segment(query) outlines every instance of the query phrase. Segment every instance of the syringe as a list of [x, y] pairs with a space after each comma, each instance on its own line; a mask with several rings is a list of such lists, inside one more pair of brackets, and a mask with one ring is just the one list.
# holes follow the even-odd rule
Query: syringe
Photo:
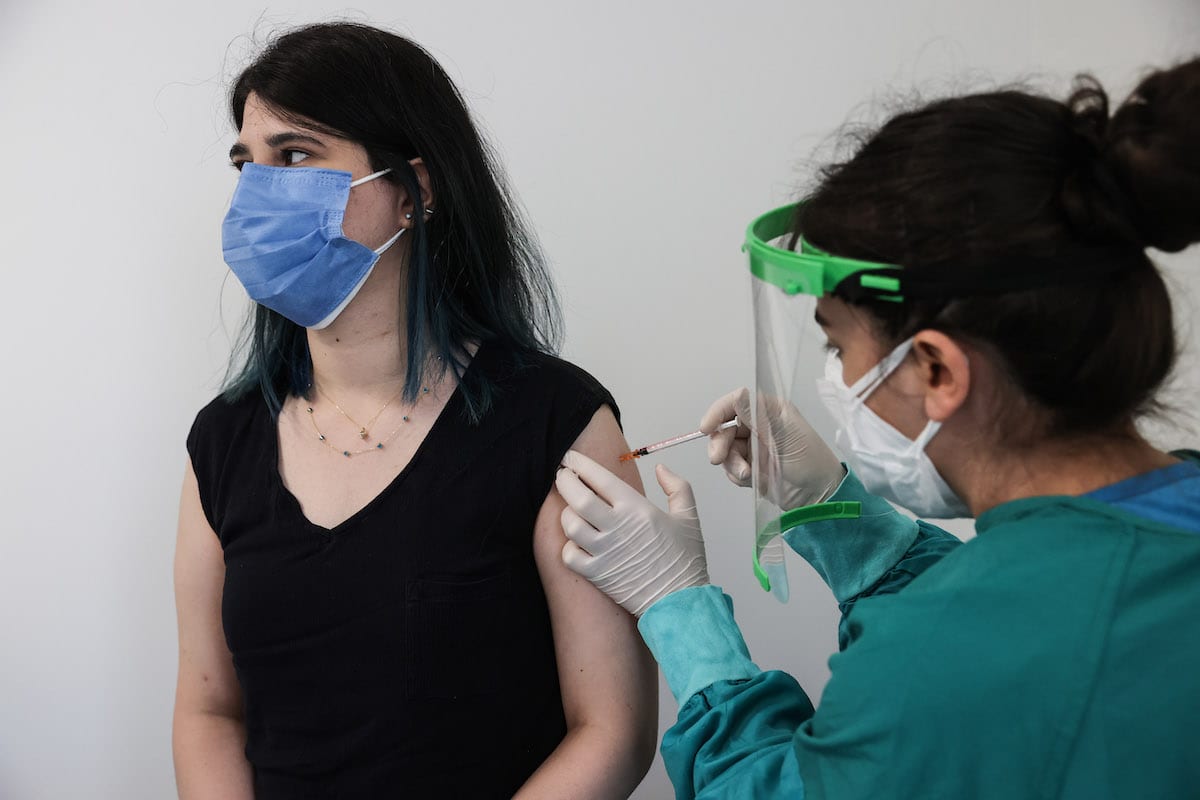
[[[695, 432], [678, 436], [639, 448], [620, 456], [619, 460], [623, 462], [630, 461], [673, 446], [709, 436], [700, 430]], [[719, 431], [738, 426], [738, 421], [734, 419], [721, 424], [717, 429]]]

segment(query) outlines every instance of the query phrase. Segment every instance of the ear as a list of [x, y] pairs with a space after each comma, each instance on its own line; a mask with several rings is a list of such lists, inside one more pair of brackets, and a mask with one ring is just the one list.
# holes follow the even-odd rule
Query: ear
[[925, 414], [931, 420], [943, 422], [955, 413], [965, 402], [970, 390], [971, 379], [969, 358], [965, 350], [953, 339], [941, 332], [932, 330], [922, 330], [913, 337], [912, 353], [916, 359], [925, 394]]
[[[413, 169], [420, 187], [422, 207], [426, 210], [425, 219], [428, 221], [435, 207], [430, 178], [428, 170], [420, 157], [409, 162]], [[413, 228], [413, 220], [411, 215], [416, 215], [416, 205], [406, 191], [402, 193], [400, 204], [401, 227]]]

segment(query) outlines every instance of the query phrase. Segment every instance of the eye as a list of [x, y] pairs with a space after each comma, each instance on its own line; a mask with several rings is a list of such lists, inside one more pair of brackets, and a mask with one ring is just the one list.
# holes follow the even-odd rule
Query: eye
[[231, 160], [230, 166], [241, 173], [243, 166], [246, 162], [245, 160]]
[[841, 350], [837, 345], [832, 342], [827, 340], [823, 346], [824, 352], [832, 354], [840, 358]]
[[285, 165], [292, 166], [300, 163], [309, 157], [309, 154], [303, 151], [294, 149], [285, 149], [282, 152]]

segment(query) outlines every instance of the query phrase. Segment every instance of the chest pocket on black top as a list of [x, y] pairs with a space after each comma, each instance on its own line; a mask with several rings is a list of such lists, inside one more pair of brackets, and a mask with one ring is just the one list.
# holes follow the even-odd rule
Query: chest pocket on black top
[[409, 581], [406, 588], [406, 617], [411, 668], [408, 691], [413, 698], [455, 700], [492, 694], [504, 690], [515, 648], [512, 587], [509, 572], [474, 579], [420, 579]]

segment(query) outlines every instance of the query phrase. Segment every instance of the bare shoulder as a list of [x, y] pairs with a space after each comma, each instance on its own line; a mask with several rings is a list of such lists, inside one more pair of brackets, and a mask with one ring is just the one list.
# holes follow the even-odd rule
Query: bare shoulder
[[644, 494], [644, 489], [636, 463], [632, 461], [620, 462], [620, 456], [628, 452], [630, 448], [619, 426], [612, 409], [606, 405], [597, 410], [589, 423], [577, 438], [571, 449], [582, 453], [612, 471], [626, 482]]

